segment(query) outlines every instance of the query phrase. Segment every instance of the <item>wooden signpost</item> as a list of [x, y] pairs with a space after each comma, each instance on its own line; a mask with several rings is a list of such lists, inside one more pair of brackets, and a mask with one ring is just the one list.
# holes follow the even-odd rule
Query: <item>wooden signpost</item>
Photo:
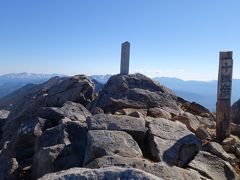
[[231, 99], [232, 79], [233, 65], [232, 52], [230, 51], [228, 52], [220, 52], [219, 66], [218, 81], [217, 99], [216, 110], [216, 137], [218, 141], [221, 141], [230, 136], [230, 132], [231, 114]]

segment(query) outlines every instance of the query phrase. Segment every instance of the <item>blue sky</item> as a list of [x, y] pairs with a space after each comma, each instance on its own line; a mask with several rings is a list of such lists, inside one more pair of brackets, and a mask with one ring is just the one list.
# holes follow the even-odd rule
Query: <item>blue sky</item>
[[43, 0], [0, 0], [0, 74], [15, 72], [58, 73], [71, 75], [76, 74], [115, 74], [119, 72], [121, 43], [127, 40], [131, 43], [130, 73], [140, 72], [152, 77], [161, 76], [177, 77], [182, 79], [207, 80], [217, 79], [218, 67], [218, 56], [220, 50], [232, 50], [234, 54], [234, 78], [240, 78], [240, 25], [239, 21], [240, 15], [240, 0], [234, 0], [167, 0]]

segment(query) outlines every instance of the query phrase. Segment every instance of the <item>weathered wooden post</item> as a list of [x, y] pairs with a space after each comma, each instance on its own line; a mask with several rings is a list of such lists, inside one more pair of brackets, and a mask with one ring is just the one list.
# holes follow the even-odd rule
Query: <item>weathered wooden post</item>
[[229, 52], [220, 52], [219, 66], [218, 81], [217, 103], [216, 106], [216, 137], [218, 141], [221, 141], [230, 136], [230, 132], [231, 112], [231, 98], [232, 80], [233, 62], [232, 55], [232, 51], [227, 51]]
[[126, 42], [123, 43], [121, 47], [121, 61], [120, 74], [129, 74], [129, 65], [130, 49], [130, 43], [126, 41]]

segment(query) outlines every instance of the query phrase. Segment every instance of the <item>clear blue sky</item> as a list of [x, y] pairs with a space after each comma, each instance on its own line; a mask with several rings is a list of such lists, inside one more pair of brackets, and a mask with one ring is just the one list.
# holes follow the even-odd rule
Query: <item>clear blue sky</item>
[[217, 79], [218, 65], [218, 54], [220, 50], [234, 50], [234, 78], [240, 78], [240, 8], [240, 0], [205, 0], [0, 0], [0, 74], [15, 72], [58, 73], [71, 75], [76, 74], [114, 74], [119, 72], [120, 58], [120, 44], [127, 39], [131, 44], [131, 56], [130, 69], [131, 73], [141, 72], [149, 76], [170, 76], [185, 79], [206, 80]]

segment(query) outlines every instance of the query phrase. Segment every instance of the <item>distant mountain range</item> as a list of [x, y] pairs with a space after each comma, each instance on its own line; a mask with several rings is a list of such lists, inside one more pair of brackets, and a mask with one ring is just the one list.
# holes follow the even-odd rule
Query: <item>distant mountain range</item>
[[[159, 82], [163, 85], [169, 88], [175, 92], [175, 94], [189, 101], [193, 101], [198, 103], [206, 107], [211, 111], [215, 111], [215, 107], [217, 95], [217, 80], [209, 81], [185, 81], [177, 78], [163, 77], [156, 77], [152, 79]], [[232, 96], [232, 103], [236, 102], [240, 97], [239, 91], [240, 89], [240, 79], [233, 79]], [[112, 75], [93, 75], [95, 76], [90, 76], [94, 79], [103, 84], [105, 84], [111, 76]]]
[[[215, 111], [216, 96], [217, 88], [217, 80], [207, 82], [203, 81], [186, 81], [179, 79], [175, 78], [163, 77], [157, 77], [153, 80], [160, 82], [163, 85], [171, 89], [179, 96], [189, 101], [193, 101], [198, 103], [206, 107], [212, 111]], [[39, 84], [46, 81], [51, 78], [57, 76], [65, 76], [60, 74], [45, 74], [23, 73], [19, 73], [17, 74], [8, 74], [0, 76], [0, 98], [7, 95], [20, 88], [28, 84]], [[108, 80], [112, 76], [109, 74], [105, 75], [94, 75], [90, 76], [96, 85], [98, 91]], [[240, 79], [233, 79], [233, 86], [232, 101], [233, 103], [239, 99], [240, 99], [240, 95], [238, 91], [240, 90]]]
[[28, 84], [39, 84], [44, 82], [53, 77], [58, 76], [63, 76], [65, 75], [55, 74], [44, 74], [26, 73], [12, 73], [10, 74], [0, 75], [0, 98], [5, 96], [24, 86]]
[[[153, 79], [173, 90], [177, 95], [186, 99], [186, 100], [198, 102], [200, 104], [206, 107], [212, 111], [215, 111], [216, 100], [217, 96], [217, 80], [209, 81], [186, 81], [179, 79], [175, 78], [161, 77], [157, 77]], [[233, 79], [232, 92], [232, 103], [233, 103], [239, 99], [240, 99], [240, 93], [239, 95], [240, 85], [240, 79]]]

